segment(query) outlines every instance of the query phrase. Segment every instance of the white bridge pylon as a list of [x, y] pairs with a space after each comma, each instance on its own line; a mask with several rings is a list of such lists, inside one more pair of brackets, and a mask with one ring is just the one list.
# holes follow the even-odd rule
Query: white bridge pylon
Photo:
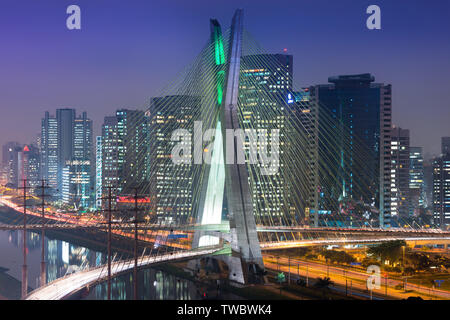
[[[233, 16], [227, 56], [223, 51], [222, 34], [220, 25], [217, 20], [211, 20], [211, 36], [216, 64], [219, 70], [216, 75], [217, 83], [217, 107], [219, 111], [216, 126], [216, 138], [213, 146], [211, 164], [206, 168], [207, 178], [203, 183], [198, 215], [198, 223], [202, 225], [215, 224], [221, 224], [222, 214], [225, 198], [230, 222], [231, 256], [222, 257], [231, 270], [229, 279], [241, 283], [249, 283], [249, 276], [258, 274], [264, 267], [256, 226], [246, 164], [238, 164], [236, 151], [234, 154], [234, 160], [230, 161], [228, 153], [225, 161], [225, 153], [229, 152], [223, 142], [226, 130], [235, 130], [240, 128], [238, 113], [238, 98], [240, 67], [242, 53], [243, 11], [239, 8]], [[198, 231], [194, 237], [193, 247], [201, 247], [205, 245], [214, 245], [220, 242], [220, 238]], [[240, 146], [238, 139], [235, 135], [233, 146]], [[251, 281], [262, 281], [257, 276]]]

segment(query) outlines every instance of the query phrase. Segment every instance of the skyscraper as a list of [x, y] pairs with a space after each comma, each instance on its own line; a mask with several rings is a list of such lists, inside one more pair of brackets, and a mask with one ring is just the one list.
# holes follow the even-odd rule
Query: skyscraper
[[198, 176], [199, 170], [195, 170], [195, 165], [192, 163], [184, 163], [176, 164], [172, 162], [171, 157], [172, 151], [177, 142], [171, 140], [171, 133], [175, 130], [185, 126], [193, 125], [193, 115], [198, 113], [200, 106], [200, 98], [192, 96], [178, 95], [173, 96], [157, 97], [151, 99], [149, 111], [151, 116], [150, 133], [152, 138], [150, 147], [151, 151], [151, 179], [152, 193], [155, 197], [155, 202], [154, 206], [156, 214], [159, 220], [167, 222], [174, 221], [186, 221], [193, 216], [199, 201], [195, 201], [201, 188], [198, 188], [200, 180]]
[[92, 131], [92, 120], [87, 118], [87, 113], [83, 112], [81, 116], [75, 118], [74, 121], [73, 146], [73, 154], [72, 159], [77, 160], [90, 160], [92, 157], [92, 146], [93, 140]]
[[102, 191], [106, 197], [109, 192], [108, 188], [111, 188], [111, 193], [114, 189], [116, 195], [119, 191], [119, 174], [120, 168], [123, 163], [123, 153], [122, 138], [118, 133], [118, 122], [116, 116], [106, 116], [102, 126], [102, 148], [101, 152], [102, 160], [101, 159], [102, 167], [102, 175], [101, 173], [102, 181]]
[[36, 187], [40, 185], [40, 157], [39, 150], [36, 146], [32, 145], [24, 145], [18, 152], [18, 168], [17, 170], [18, 174], [18, 178], [17, 185], [21, 186], [20, 185], [20, 180], [27, 179], [29, 187]]
[[[288, 107], [287, 116], [291, 125], [290, 130], [288, 134], [290, 138], [287, 152], [292, 154], [291, 159], [287, 164], [291, 179], [291, 205], [300, 219], [304, 218], [304, 223], [310, 224], [315, 217], [317, 198], [318, 194], [317, 190], [318, 182], [318, 151], [317, 147], [318, 143], [318, 120], [317, 109], [311, 102], [310, 92], [309, 88], [305, 88], [301, 91], [288, 93]], [[293, 139], [299, 139], [294, 143]]]
[[95, 179], [95, 192], [96, 206], [97, 210], [102, 208], [102, 136], [97, 136], [96, 139], [96, 161], [95, 166], [96, 170]]
[[61, 196], [62, 184], [62, 173], [63, 169], [66, 165], [66, 162], [71, 161], [74, 155], [74, 131], [75, 109], [63, 108], [65, 109], [57, 109], [56, 112], [57, 127], [58, 137], [57, 135], [58, 145], [57, 151], [58, 157], [58, 172], [57, 176], [58, 186], [58, 190], [59, 197]]
[[120, 169], [121, 187], [122, 192], [126, 194], [134, 194], [134, 188], [138, 188], [141, 193], [147, 193], [149, 154], [149, 146], [148, 141], [149, 137], [148, 118], [145, 112], [140, 110], [135, 110], [121, 109], [116, 112], [118, 134], [121, 138], [123, 151], [123, 164]]
[[424, 176], [423, 153], [421, 147], [410, 147], [409, 185], [410, 193], [410, 206], [409, 215], [418, 214], [418, 208], [424, 208], [425, 203], [425, 199]]
[[[93, 190], [90, 190], [94, 184], [93, 169], [92, 138], [92, 121], [87, 118], [87, 113], [83, 112], [80, 116], [73, 118], [72, 152], [70, 160], [66, 160], [62, 172], [62, 199], [64, 203], [71, 205], [77, 208], [81, 207], [85, 208], [92, 205], [93, 197]], [[70, 122], [70, 117], [67, 113], [66, 121]]]
[[350, 201], [360, 205], [374, 207], [378, 213], [380, 226], [390, 226], [390, 212], [391, 112], [391, 85], [385, 85], [381, 83], [373, 83], [375, 79], [371, 74], [360, 74], [358, 75], [344, 75], [328, 78], [330, 84], [311, 87], [311, 96], [318, 109], [319, 125], [319, 146], [319, 171], [325, 173], [320, 176], [319, 187], [319, 208], [325, 212], [330, 211], [335, 212], [342, 220], [354, 213], [353, 205], [346, 207], [345, 203]]
[[90, 207], [92, 203], [92, 195], [91, 184], [92, 180], [91, 169], [91, 164], [90, 160], [79, 160], [73, 159], [65, 162], [67, 163], [62, 170], [62, 181], [61, 198], [62, 202], [76, 209]]
[[22, 147], [18, 142], [9, 142], [2, 146], [2, 163], [6, 172], [6, 182], [16, 187], [18, 182], [19, 177], [18, 168], [18, 152], [21, 151]]
[[42, 120], [41, 129], [41, 175], [43, 179], [46, 179], [48, 186], [52, 188], [55, 195], [58, 187], [58, 171], [59, 167], [58, 156], [58, 148], [59, 144], [58, 137], [58, 123], [56, 118], [50, 116], [49, 112], [45, 112], [45, 116]]
[[115, 116], [106, 116], [102, 127], [101, 148], [101, 156], [102, 174], [101, 172], [103, 198], [108, 196], [108, 187], [112, 188], [111, 190], [113, 197], [123, 194], [134, 194], [134, 188], [138, 188], [140, 194], [148, 193], [149, 146], [148, 139], [148, 118], [144, 111], [136, 110], [121, 109], [116, 111]]
[[[91, 197], [92, 173], [92, 121], [87, 118], [86, 112], [77, 118], [75, 109], [56, 109], [56, 117], [51, 117], [48, 111], [42, 120], [41, 135], [41, 149], [42, 177], [47, 180], [48, 185], [52, 187], [57, 200], [62, 200], [67, 204], [72, 204], [79, 201], [72, 198], [76, 195], [77, 199], [90, 199]], [[76, 177], [89, 175], [91, 181], [86, 185], [84, 177], [82, 182], [76, 178], [70, 178], [69, 174]], [[83, 206], [88, 206], [87, 200], [83, 200]], [[78, 180], [82, 185], [76, 186]]]
[[441, 140], [441, 151], [443, 155], [450, 153], [450, 137], [442, 137]]
[[391, 139], [391, 210], [392, 216], [408, 217], [409, 215], [410, 204], [409, 193], [410, 171], [410, 143], [409, 130], [397, 127], [393, 127], [392, 132]]
[[[286, 140], [286, 104], [287, 93], [292, 92], [293, 72], [293, 55], [275, 54], [242, 55], [241, 62], [241, 72], [239, 82], [239, 106], [242, 117], [242, 128], [250, 127], [257, 130], [266, 129], [268, 134], [274, 129], [280, 132], [280, 150], [279, 169], [277, 173], [273, 175], [262, 176], [259, 172], [259, 168], [249, 167], [249, 182], [255, 211], [256, 223], [282, 223], [289, 224], [290, 198], [291, 189], [286, 176], [284, 151], [287, 147]], [[248, 153], [250, 147], [248, 143], [245, 148]], [[252, 147], [261, 148], [258, 144]]]
[[446, 154], [438, 158], [436, 158], [433, 162], [433, 214], [435, 225], [443, 229], [447, 229], [450, 224], [450, 153], [446, 153]]

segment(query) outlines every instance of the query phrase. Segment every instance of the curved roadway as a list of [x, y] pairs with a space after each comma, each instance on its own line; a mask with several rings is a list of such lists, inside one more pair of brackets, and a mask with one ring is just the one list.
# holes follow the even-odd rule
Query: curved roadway
[[[108, 277], [108, 268], [104, 265], [69, 275], [51, 282], [46, 285], [35, 290], [26, 297], [26, 300], [61, 300], [73, 294], [86, 286], [103, 281]], [[189, 259], [212, 254], [222, 249], [222, 247], [214, 246], [216, 247], [209, 247], [188, 251], [183, 251], [156, 256], [146, 256], [138, 259], [138, 267], [148, 266], [159, 263], [177, 260]], [[134, 269], [134, 259], [120, 261], [112, 263], [111, 268], [111, 276], [113, 277], [123, 272]]]

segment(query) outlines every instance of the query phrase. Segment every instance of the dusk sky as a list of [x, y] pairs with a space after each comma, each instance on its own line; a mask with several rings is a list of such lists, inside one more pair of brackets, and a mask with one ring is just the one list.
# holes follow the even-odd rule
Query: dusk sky
[[[294, 81], [298, 87], [326, 83], [329, 76], [342, 74], [373, 73], [377, 82], [390, 83], [393, 87], [393, 123], [403, 128], [410, 129], [412, 146], [423, 146], [426, 153], [440, 153], [440, 137], [450, 135], [450, 0], [327, 0], [306, 1], [226, 0], [221, 1], [207, 0], [158, 1], [140, 0], [0, 0], [0, 109], [0, 145], [10, 140], [25, 143], [33, 142], [40, 131], [40, 121], [47, 109], [52, 115], [58, 107], [76, 107], [78, 114], [85, 110], [94, 122], [95, 134], [99, 134], [104, 115], [112, 115], [117, 108], [146, 108], [151, 97], [158, 94], [200, 51], [209, 38], [209, 18], [217, 18], [225, 30], [229, 27], [235, 8], [244, 8], [244, 26], [267, 52], [282, 53], [284, 47], [294, 56]], [[66, 9], [71, 3], [81, 7], [82, 29], [69, 31], [66, 27]], [[366, 9], [371, 3], [381, 7], [381, 30], [367, 30], [366, 25]]]

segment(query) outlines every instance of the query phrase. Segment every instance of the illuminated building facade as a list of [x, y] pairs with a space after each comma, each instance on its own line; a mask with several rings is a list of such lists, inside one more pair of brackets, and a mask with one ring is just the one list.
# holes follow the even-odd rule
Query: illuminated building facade
[[291, 205], [304, 223], [309, 225], [315, 218], [317, 198], [318, 172], [318, 153], [317, 155], [318, 136], [317, 132], [318, 126], [318, 122], [317, 108], [311, 103], [310, 88], [305, 88], [300, 91], [288, 93], [288, 110], [287, 115], [293, 125], [290, 129], [296, 133], [289, 133], [289, 136], [300, 140], [294, 145], [292, 142], [287, 151], [292, 153], [291, 159], [295, 159], [298, 161], [290, 161], [287, 165], [292, 167], [289, 171], [293, 180], [291, 192]]
[[58, 123], [56, 118], [49, 115], [49, 112], [45, 112], [45, 116], [42, 120], [41, 131], [41, 174], [43, 179], [45, 179], [49, 187], [52, 188], [52, 193], [55, 193], [58, 186], [58, 147], [59, 143], [58, 136]]
[[74, 153], [74, 122], [76, 115], [75, 109], [66, 108], [62, 109], [56, 109], [57, 130], [58, 134], [57, 136], [58, 144], [57, 152], [58, 158], [58, 169], [57, 173], [58, 189], [58, 199], [61, 200], [62, 195], [61, 191], [62, 191], [63, 178], [62, 176], [64, 167], [65, 167], [67, 162], [72, 160]]
[[96, 165], [95, 186], [95, 192], [96, 204], [96, 208], [100, 209], [102, 204], [102, 136], [97, 136], [96, 139]]
[[[254, 207], [257, 223], [289, 223], [285, 219], [289, 217], [288, 213], [291, 209], [290, 200], [290, 186], [286, 176], [284, 152], [286, 145], [286, 129], [285, 125], [286, 109], [286, 98], [288, 93], [292, 92], [293, 70], [293, 55], [275, 54], [259, 54], [257, 55], [246, 55], [241, 57], [241, 69], [239, 81], [239, 106], [243, 128], [266, 129], [269, 135], [272, 129], [280, 129], [280, 147], [279, 169], [276, 174], [263, 176], [260, 173], [259, 165], [249, 167], [249, 177], [250, 191]], [[249, 142], [245, 142], [244, 147], [247, 153], [250, 147]], [[260, 148], [259, 144], [253, 148]], [[278, 110], [273, 113], [269, 110]]]
[[397, 127], [393, 127], [392, 131], [391, 140], [391, 210], [392, 216], [408, 217], [410, 212], [410, 194], [409, 190], [410, 186], [410, 139], [409, 130]]
[[[111, 192], [114, 192], [115, 196], [120, 191], [119, 186], [119, 174], [120, 168], [123, 164], [123, 147], [122, 136], [119, 135], [118, 128], [118, 119], [114, 116], [108, 116], [104, 118], [104, 122], [102, 126], [102, 136], [101, 155], [102, 175], [101, 173], [102, 181], [102, 191], [104, 197], [108, 196], [109, 188], [111, 188]], [[101, 201], [104, 208], [105, 208], [105, 201]]]
[[410, 215], [418, 215], [418, 208], [424, 208], [425, 202], [424, 173], [423, 156], [422, 147], [410, 147], [409, 185], [410, 195], [410, 200], [411, 204], [409, 212]]
[[390, 227], [390, 211], [391, 119], [391, 85], [385, 85], [381, 83], [374, 83], [375, 79], [371, 74], [360, 74], [356, 75], [343, 75], [329, 78], [329, 84], [311, 87], [312, 102], [318, 106], [319, 140], [319, 172], [328, 172], [320, 176], [319, 184], [320, 191], [319, 206], [326, 211], [330, 210], [342, 216], [353, 215], [353, 209], [343, 211], [339, 203], [349, 201], [376, 208], [380, 226]]
[[450, 153], [446, 153], [446, 154], [438, 158], [433, 161], [433, 213], [434, 221], [435, 225], [443, 229], [447, 229], [450, 224]]
[[12, 186], [17, 187], [19, 182], [18, 165], [18, 152], [22, 150], [22, 146], [17, 142], [9, 142], [3, 145], [2, 152], [2, 163], [5, 171], [6, 179], [6, 183]]
[[[108, 187], [112, 187], [111, 192], [114, 198], [121, 194], [134, 194], [134, 188], [138, 188], [140, 194], [148, 193], [149, 150], [148, 135], [149, 131], [148, 124], [148, 118], [144, 111], [136, 110], [121, 109], [116, 111], [115, 116], [105, 118], [102, 128], [101, 147], [101, 160], [102, 172], [101, 174], [103, 198], [107, 197], [109, 193]], [[103, 200], [103, 208], [107, 203]]]
[[74, 160], [70, 161], [67, 161], [65, 166], [62, 171], [62, 202], [77, 209], [82, 208], [87, 208], [92, 205], [91, 174], [91, 162], [88, 160]]
[[86, 208], [92, 206], [93, 202], [93, 192], [92, 188], [94, 183], [92, 166], [93, 162], [92, 144], [93, 140], [92, 129], [92, 121], [87, 117], [87, 113], [83, 111], [82, 115], [75, 117], [75, 110], [71, 109], [59, 110], [62, 126], [66, 121], [67, 125], [72, 124], [72, 135], [69, 134], [69, 129], [59, 131], [65, 131], [61, 136], [66, 144], [70, 139], [72, 146], [72, 151], [66, 150], [61, 153], [65, 160], [68, 156], [70, 160], [66, 160], [62, 169], [61, 186], [61, 198], [62, 202], [75, 208]]
[[[42, 121], [40, 142], [41, 146], [41, 156], [42, 178], [46, 180], [48, 184], [53, 190], [54, 200], [61, 200], [67, 204], [67, 193], [63, 198], [63, 183], [67, 188], [68, 181], [63, 181], [64, 177], [68, 178], [67, 173], [75, 169], [80, 170], [80, 175], [88, 171], [91, 177], [92, 149], [92, 122], [87, 116], [85, 111], [77, 118], [75, 109], [67, 108], [56, 110], [56, 117], [51, 116], [47, 111]], [[73, 161], [84, 164], [72, 166]], [[72, 167], [65, 170], [66, 166]]]
[[171, 154], [174, 147], [177, 142], [171, 140], [171, 132], [182, 127], [189, 128], [193, 123], [193, 114], [196, 114], [201, 102], [198, 97], [179, 95], [174, 96], [156, 97], [151, 99], [149, 111], [151, 116], [150, 132], [151, 138], [151, 183], [152, 189], [151, 193], [155, 198], [155, 202], [154, 206], [156, 214], [159, 220], [167, 222], [175, 221], [185, 221], [193, 215], [194, 206], [199, 202], [194, 201], [195, 194], [198, 189], [198, 180], [196, 178], [194, 169], [195, 165], [190, 162], [178, 164], [173, 163], [171, 159]]
[[442, 137], [441, 140], [441, 151], [442, 155], [447, 155], [445, 154], [450, 153], [450, 137]]
[[35, 187], [40, 185], [40, 157], [39, 150], [36, 146], [32, 145], [26, 145], [19, 149], [21, 150], [18, 153], [18, 179], [17, 183], [20, 187], [22, 179], [27, 179], [28, 186]]

